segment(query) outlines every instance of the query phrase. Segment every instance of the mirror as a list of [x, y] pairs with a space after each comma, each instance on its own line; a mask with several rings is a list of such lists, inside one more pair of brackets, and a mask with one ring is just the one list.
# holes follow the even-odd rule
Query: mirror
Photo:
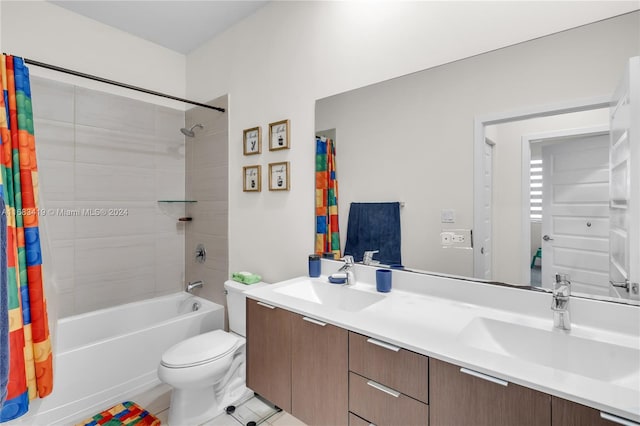
[[[534, 254], [542, 244], [523, 206], [529, 207], [528, 181], [523, 190], [523, 177], [530, 174], [522, 165], [525, 156], [536, 157], [539, 150], [533, 136], [547, 132], [608, 125], [609, 103], [631, 57], [640, 55], [640, 11], [620, 16], [318, 100], [315, 113], [317, 135], [330, 135], [336, 142], [341, 246], [344, 250], [350, 202], [401, 201], [402, 257], [405, 268], [527, 286], [531, 284], [530, 264], [540, 265]], [[492, 146], [492, 186], [486, 224], [481, 228], [474, 223], [474, 205], [478, 208], [478, 194], [486, 192], [481, 179], [474, 179], [475, 139], [482, 134]], [[473, 230], [473, 248], [443, 246], [441, 232], [452, 231], [464, 235]], [[473, 264], [482, 249], [485, 255], [487, 271]], [[567, 114], [545, 118], [545, 106]], [[517, 127], [520, 120], [520, 133], [511, 138], [500, 137]], [[595, 291], [592, 296], [607, 297], [607, 292]], [[568, 104], [582, 105], [578, 108], [560, 108]], [[530, 138], [531, 144], [523, 145], [522, 138]], [[589, 288], [583, 287], [581, 292], [589, 293]], [[520, 117], [511, 120], [500, 117]]]

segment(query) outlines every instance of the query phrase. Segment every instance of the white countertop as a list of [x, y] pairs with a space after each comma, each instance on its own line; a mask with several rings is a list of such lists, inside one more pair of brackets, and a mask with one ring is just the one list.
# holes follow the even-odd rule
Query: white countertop
[[[393, 290], [389, 293], [376, 293], [375, 284], [375, 268], [356, 265], [357, 284], [350, 288], [383, 296], [383, 300], [356, 312], [337, 309], [281, 293], [276, 290], [306, 278], [298, 278], [247, 291], [248, 297], [403, 347], [412, 351], [484, 373], [507, 381], [589, 406], [640, 423], [640, 356], [634, 374], [613, 380], [598, 378], [599, 374], [593, 374], [589, 377], [560, 368], [531, 361], [486, 350], [480, 345], [470, 345], [466, 339], [473, 330], [466, 327], [475, 319], [480, 318], [497, 321], [501, 324], [519, 324], [535, 329], [556, 332], [563, 340], [565, 331], [554, 330], [550, 294], [507, 287], [393, 270]], [[571, 336], [640, 350], [640, 307], [576, 298], [571, 298], [572, 325]], [[340, 263], [323, 260], [323, 271], [330, 274], [336, 270]], [[587, 359], [591, 363], [606, 369], [610, 359]], [[567, 357], [594, 357], [591, 353], [578, 354], [570, 353]], [[316, 279], [332, 286], [324, 275]], [[553, 353], [561, 359], [563, 353]], [[572, 359], [561, 360], [570, 364]]]

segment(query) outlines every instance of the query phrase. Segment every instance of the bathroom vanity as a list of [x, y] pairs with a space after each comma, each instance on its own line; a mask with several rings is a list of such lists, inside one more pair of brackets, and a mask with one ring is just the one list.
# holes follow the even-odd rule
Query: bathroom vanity
[[[550, 293], [529, 291], [523, 298], [523, 290], [462, 280], [394, 271], [392, 293], [384, 294], [375, 292], [375, 268], [356, 265], [357, 284], [348, 287], [329, 284], [325, 276], [315, 279], [302, 277], [250, 291], [247, 295], [247, 386], [309, 425], [343, 424], [358, 425], [559, 425], [638, 424], [640, 420], [640, 307], [571, 298], [572, 331], [554, 330]], [[340, 263], [323, 260], [323, 272], [330, 273], [339, 268]]]

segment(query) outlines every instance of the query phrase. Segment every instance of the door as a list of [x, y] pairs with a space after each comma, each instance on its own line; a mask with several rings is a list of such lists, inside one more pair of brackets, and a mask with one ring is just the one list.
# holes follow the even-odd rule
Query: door
[[542, 255], [541, 283], [544, 288], [551, 288], [556, 273], [566, 273], [570, 277], [573, 292], [608, 295], [609, 219], [608, 197], [609, 189], [609, 165], [608, 133], [599, 133], [573, 136], [545, 142], [542, 148], [543, 180]]
[[640, 57], [630, 58], [629, 66], [612, 100], [610, 119], [611, 134], [610, 139], [610, 177], [611, 181], [610, 196], [610, 250], [609, 267], [610, 295], [638, 300], [638, 283], [640, 279], [640, 207], [640, 140]]
[[286, 310], [247, 298], [246, 305], [247, 324], [246, 333], [247, 344], [246, 367], [246, 381], [247, 387], [287, 412], [291, 412], [291, 323], [293, 314]]
[[328, 425], [339, 426], [348, 424], [348, 334], [347, 330], [302, 315], [292, 314], [292, 338], [291, 373], [292, 379], [291, 414], [308, 425]]
[[549, 426], [551, 422], [551, 397], [543, 393], [460, 367], [434, 358], [429, 358], [429, 425], [434, 426], [468, 425], [481, 426]]

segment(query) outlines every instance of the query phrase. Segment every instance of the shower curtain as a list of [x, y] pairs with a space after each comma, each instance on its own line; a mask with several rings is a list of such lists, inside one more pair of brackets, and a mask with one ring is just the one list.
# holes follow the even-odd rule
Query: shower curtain
[[38, 180], [29, 76], [29, 72], [21, 58], [2, 54], [0, 71], [3, 94], [0, 100], [0, 177], [1, 195], [6, 205], [7, 237], [6, 259], [7, 263], [9, 362], [8, 384], [6, 400], [0, 410], [0, 423], [22, 416], [28, 411], [30, 400], [50, 394], [53, 386], [52, 355], [42, 274], [42, 267], [38, 217]]
[[335, 144], [330, 138], [320, 137], [316, 137], [316, 194], [315, 198], [316, 218], [315, 252], [318, 254], [333, 253], [334, 258], [340, 258], [340, 243], [337, 200], [338, 196], [338, 184], [336, 174], [336, 155]]

